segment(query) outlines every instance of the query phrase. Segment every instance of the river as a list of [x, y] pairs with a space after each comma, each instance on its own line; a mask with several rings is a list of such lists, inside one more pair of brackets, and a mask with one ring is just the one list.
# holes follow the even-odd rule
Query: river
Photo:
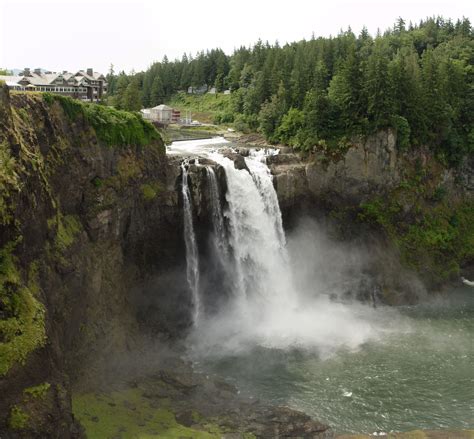
[[408, 431], [416, 429], [474, 429], [474, 348], [474, 289], [465, 288], [450, 292], [449, 298], [435, 299], [430, 303], [398, 308], [405, 330], [393, 332], [382, 340], [365, 342], [356, 350], [341, 350], [324, 359], [310, 349], [274, 349], [255, 347], [244, 354], [214, 357], [200, 366], [224, 376], [247, 394], [275, 404], [283, 404], [303, 411], [332, 426], [336, 432], [371, 433], [377, 431]]

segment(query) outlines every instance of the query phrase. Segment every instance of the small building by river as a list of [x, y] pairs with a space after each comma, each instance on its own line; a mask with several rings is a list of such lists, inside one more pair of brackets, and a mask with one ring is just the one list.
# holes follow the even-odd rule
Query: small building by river
[[152, 121], [159, 122], [163, 124], [177, 123], [180, 119], [180, 111], [166, 105], [162, 104], [155, 107], [149, 109], [145, 109], [141, 110], [144, 119]]

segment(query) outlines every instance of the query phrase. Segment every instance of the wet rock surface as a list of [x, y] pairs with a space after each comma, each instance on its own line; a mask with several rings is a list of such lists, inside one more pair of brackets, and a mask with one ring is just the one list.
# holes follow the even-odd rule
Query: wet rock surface
[[245, 161], [245, 156], [248, 156], [248, 150], [243, 149], [240, 151], [236, 151], [229, 149], [230, 150], [225, 150], [221, 151], [222, 154], [234, 162], [234, 167], [239, 170], [240, 170], [244, 169], [250, 172]]

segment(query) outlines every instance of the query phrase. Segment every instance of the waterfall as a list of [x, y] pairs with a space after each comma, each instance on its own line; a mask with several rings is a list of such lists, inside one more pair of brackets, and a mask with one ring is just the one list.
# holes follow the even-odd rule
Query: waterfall
[[245, 159], [246, 164], [250, 171], [264, 203], [267, 215], [274, 221], [274, 226], [278, 239], [279, 244], [283, 252], [286, 253], [285, 249], [286, 241], [282, 220], [282, 217], [276, 192], [273, 185], [273, 177], [266, 163], [266, 158], [263, 149], [261, 153], [254, 153], [249, 157]]
[[285, 241], [281, 218], [281, 214], [271, 175], [266, 164], [257, 157], [249, 157], [245, 160], [250, 171], [235, 169], [234, 162], [218, 153], [212, 154], [212, 158], [225, 168], [227, 183], [227, 191], [226, 198], [228, 205], [228, 210], [225, 214], [229, 220], [229, 244], [232, 249], [235, 277], [235, 294], [238, 300], [238, 305], [246, 309], [258, 310], [263, 306], [286, 306], [290, 304], [288, 295], [291, 290], [291, 278], [286, 260]]
[[193, 314], [193, 322], [196, 327], [198, 322], [200, 311], [199, 282], [199, 257], [193, 223], [191, 197], [188, 182], [187, 162], [183, 162], [181, 165], [182, 173], [182, 189], [183, 203], [184, 225], [184, 234], [186, 253], [187, 271], [186, 269], [187, 280], [192, 294]]
[[[220, 356], [226, 352], [234, 355], [257, 346], [273, 349], [316, 348], [321, 356], [329, 356], [342, 346], [354, 349], [368, 340], [377, 339], [385, 330], [372, 309], [356, 304], [349, 306], [331, 300], [328, 288], [317, 271], [315, 262], [327, 248], [328, 244], [319, 236], [317, 231], [304, 224], [289, 240], [290, 244], [288, 248], [273, 178], [266, 161], [272, 151], [251, 152], [245, 159], [245, 169], [236, 169], [234, 162], [218, 150], [212, 152], [208, 150], [206, 156], [222, 166], [225, 172], [227, 190], [225, 194], [226, 206], [222, 211], [218, 182], [211, 166], [206, 166], [213, 235], [210, 241], [212, 251], [206, 254], [201, 288], [202, 302], [209, 311], [204, 317], [202, 304], [199, 325], [189, 338], [190, 345], [198, 355], [207, 358], [214, 355]], [[338, 276], [337, 267], [339, 260], [328, 260], [323, 267]]]

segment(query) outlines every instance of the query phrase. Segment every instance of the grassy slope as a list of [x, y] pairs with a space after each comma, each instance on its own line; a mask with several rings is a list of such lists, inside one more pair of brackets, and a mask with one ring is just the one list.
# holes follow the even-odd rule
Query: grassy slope
[[216, 94], [190, 95], [183, 93], [179, 93], [176, 95], [166, 104], [181, 111], [183, 117], [185, 114], [185, 110], [190, 110], [192, 114], [192, 119], [197, 120], [202, 123], [214, 123], [215, 117], [218, 113], [226, 112], [230, 101], [230, 95]]

